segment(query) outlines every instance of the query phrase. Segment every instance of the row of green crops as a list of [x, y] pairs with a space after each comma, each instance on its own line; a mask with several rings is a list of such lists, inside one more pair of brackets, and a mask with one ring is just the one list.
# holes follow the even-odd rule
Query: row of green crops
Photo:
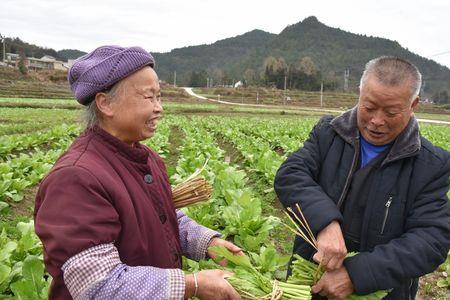
[[46, 104], [59, 105], [76, 104], [77, 102], [73, 99], [55, 99], [35, 98], [0, 98], [0, 103], [7, 103], [28, 104]]
[[25, 150], [32, 151], [38, 150], [38, 146], [45, 145], [47, 149], [61, 149], [61, 141], [69, 140], [79, 135], [81, 129], [76, 125], [69, 125], [63, 124], [54, 127], [46, 131], [40, 131], [28, 134], [12, 135], [0, 137], [0, 160], [4, 161], [8, 158], [14, 157], [16, 152], [17, 153]]
[[312, 128], [318, 120], [318, 118], [305, 118], [298, 122], [297, 120], [287, 119], [266, 119], [264, 120], [253, 118], [246, 120], [236, 122], [236, 120], [230, 119], [224, 119], [214, 118], [215, 122], [224, 126], [231, 126], [240, 133], [253, 137], [257, 137], [261, 140], [268, 143], [273, 150], [280, 150], [284, 152], [292, 152], [297, 150], [308, 137]]
[[227, 120], [222, 120], [214, 118], [209, 118], [211, 119], [202, 120], [208, 128], [217, 134], [223, 135], [223, 137], [237, 148], [245, 159], [249, 167], [255, 170], [264, 177], [269, 185], [273, 183], [276, 173], [280, 165], [284, 161], [285, 157], [278, 155], [272, 148], [271, 144], [263, 138], [252, 136], [240, 130], [240, 127], [249, 126], [249, 123], [231, 122]]
[[5, 162], [0, 163], [0, 212], [9, 206], [6, 201], [20, 202], [24, 196], [23, 192], [24, 192], [26, 188], [37, 184], [50, 169], [55, 161], [64, 151], [70, 143], [70, 141], [60, 142], [61, 148], [56, 150], [40, 151], [35, 152], [31, 155], [22, 154], [19, 156]]
[[[3, 138], [2, 141], [11, 140], [16, 142], [15, 144], [0, 144], [0, 149], [3, 149], [2, 145], [6, 148], [11, 148], [16, 151], [29, 150], [31, 149], [25, 146], [36, 147], [33, 151], [25, 153], [21, 152], [14, 154], [6, 154], [2, 162], [0, 160], [0, 213], [9, 206], [8, 201], [17, 202], [22, 200], [24, 196], [24, 192], [26, 188], [37, 184], [50, 169], [56, 160], [65, 150], [70, 144], [79, 130], [75, 125], [67, 126], [61, 125], [43, 134], [48, 137], [48, 141], [39, 140], [39, 134], [34, 136], [30, 139], [26, 137], [14, 138]], [[38, 145], [42, 145], [44, 142], [46, 146], [45, 150], [38, 148]]]
[[249, 186], [246, 173], [235, 166], [225, 162], [224, 153], [215, 142], [213, 137], [196, 119], [186, 122], [185, 118], [178, 117], [174, 123], [181, 127], [186, 135], [184, 143], [180, 149], [180, 156], [176, 169], [176, 174], [171, 178], [176, 183], [187, 177], [204, 164], [208, 158], [208, 163], [205, 170], [206, 177], [212, 184], [214, 188], [213, 199], [209, 202], [186, 209], [186, 213], [200, 224], [219, 231], [227, 238], [249, 251], [259, 252], [261, 246], [266, 243], [269, 233], [278, 222], [278, 218], [272, 217], [266, 217], [262, 215], [262, 203]]
[[25, 133], [28, 134], [40, 130], [44, 130], [63, 124], [81, 124], [82, 112], [77, 110], [51, 109], [20, 108], [10, 108], [0, 107], [0, 136]]
[[32, 108], [10, 108], [0, 107], [0, 118], [2, 122], [22, 123], [27, 122], [31, 122], [35, 124], [40, 123], [46, 123], [50, 122], [55, 123], [71, 123], [68, 121], [75, 122], [80, 120], [81, 115], [81, 111], [76, 110], [56, 109], [38, 108], [40, 109]]

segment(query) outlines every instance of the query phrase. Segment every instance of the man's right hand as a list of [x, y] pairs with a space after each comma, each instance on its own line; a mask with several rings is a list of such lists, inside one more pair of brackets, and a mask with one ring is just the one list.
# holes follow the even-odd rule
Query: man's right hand
[[[207, 270], [196, 273], [198, 284], [198, 288], [196, 297], [203, 300], [213, 299], [224, 300], [239, 300], [242, 298], [240, 296], [231, 285], [225, 278], [232, 276], [232, 273], [220, 270]], [[193, 275], [189, 273], [186, 277], [185, 299], [189, 298], [193, 296], [195, 291], [195, 285]]]
[[345, 243], [340, 225], [338, 221], [332, 221], [329, 225], [319, 232], [317, 239], [318, 251], [313, 257], [314, 261], [321, 264], [327, 271], [332, 271], [340, 268], [347, 254]]

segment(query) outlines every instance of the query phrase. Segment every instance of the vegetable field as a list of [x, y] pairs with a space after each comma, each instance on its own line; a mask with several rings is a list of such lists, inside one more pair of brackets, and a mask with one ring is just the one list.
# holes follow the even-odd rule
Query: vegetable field
[[[198, 204], [184, 209], [187, 214], [198, 222], [222, 233], [224, 237], [245, 249], [251, 263], [259, 273], [268, 278], [284, 279], [293, 241], [293, 236], [281, 223], [289, 223], [282, 210], [273, 190], [273, 182], [277, 169], [290, 153], [298, 149], [308, 137], [310, 131], [318, 119], [317, 115], [305, 116], [247, 110], [225, 112], [203, 109], [201, 105], [184, 105], [177, 102], [164, 116], [154, 137], [144, 142], [158, 152], [166, 161], [171, 182], [173, 186], [185, 179], [209, 159], [203, 174], [214, 188], [212, 199], [204, 204]], [[82, 130], [81, 121], [81, 111], [76, 109], [0, 107], [0, 299], [45, 299], [51, 279], [44, 271], [42, 260], [42, 246], [34, 233], [32, 219], [36, 187], [58, 158]], [[450, 263], [448, 259], [441, 269], [426, 277], [421, 285], [421, 299], [443, 299], [449, 296], [450, 278]], [[450, 150], [450, 126], [420, 124], [423, 135], [444, 149]], [[196, 262], [184, 259], [184, 268], [189, 271], [218, 267], [212, 261]], [[42, 103], [47, 104], [54, 100], [42, 99]]]

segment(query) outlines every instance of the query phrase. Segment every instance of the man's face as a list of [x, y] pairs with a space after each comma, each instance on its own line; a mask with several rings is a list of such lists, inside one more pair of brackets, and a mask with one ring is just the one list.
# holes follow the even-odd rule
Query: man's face
[[389, 87], [384, 85], [370, 74], [365, 83], [361, 89], [358, 106], [357, 121], [358, 128], [364, 138], [373, 145], [384, 145], [394, 141], [407, 125], [419, 100], [418, 96], [411, 102], [411, 92], [408, 84], [402, 84], [396, 87]]
[[153, 69], [149, 67], [146, 67], [134, 73], [128, 77], [122, 80], [120, 88], [117, 92], [116, 98], [111, 104], [112, 115], [109, 124], [116, 137], [129, 144], [149, 138], [153, 136], [156, 130], [158, 121], [160, 119], [162, 112], [160, 88], [157, 75]]

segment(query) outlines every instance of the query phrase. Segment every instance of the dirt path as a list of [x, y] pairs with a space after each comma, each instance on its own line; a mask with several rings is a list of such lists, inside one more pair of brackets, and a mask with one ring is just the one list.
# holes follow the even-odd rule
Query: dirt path
[[182, 145], [184, 137], [184, 133], [180, 128], [176, 126], [172, 126], [171, 131], [169, 137], [169, 154], [165, 161], [167, 168], [170, 168], [175, 169], [176, 166], [179, 158], [180, 153], [178, 148]]
[[[193, 87], [183, 87], [184, 90], [190, 95], [199, 99], [205, 100], [217, 103], [225, 104], [230, 105], [247, 107], [264, 108], [297, 110], [304, 111], [318, 112], [333, 113], [342, 113], [346, 111], [341, 110], [327, 109], [315, 108], [311, 108], [303, 107], [301, 108], [293, 106], [284, 106], [282, 107], [273, 105], [255, 104], [236, 103], [213, 99], [202, 96], [197, 94], [193, 92]], [[419, 122], [446, 125], [450, 125], [450, 121], [444, 121], [428, 119], [417, 119]]]
[[36, 194], [40, 185], [36, 185], [28, 188], [24, 191], [24, 198], [20, 202], [14, 203], [10, 203], [10, 211], [5, 217], [6, 220], [12, 220], [17, 217], [23, 217], [21, 216], [32, 218], [33, 216], [34, 206]]

